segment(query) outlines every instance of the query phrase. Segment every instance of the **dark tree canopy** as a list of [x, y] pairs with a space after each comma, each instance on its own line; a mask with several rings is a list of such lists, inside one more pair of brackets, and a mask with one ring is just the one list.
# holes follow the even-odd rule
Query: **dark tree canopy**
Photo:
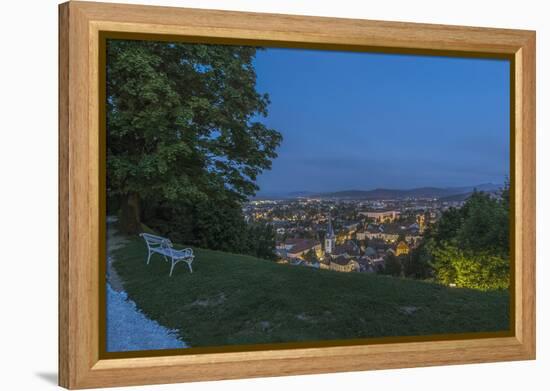
[[257, 191], [256, 179], [259, 174], [270, 167], [282, 138], [279, 132], [268, 128], [256, 119], [267, 115], [268, 95], [256, 92], [256, 76], [253, 61], [257, 48], [250, 47], [137, 41], [109, 40], [107, 47], [107, 145], [108, 193], [121, 201], [122, 219], [127, 232], [136, 231], [135, 222], [131, 224], [132, 218], [139, 220], [143, 200], [154, 202], [222, 199], [242, 201]]
[[397, 277], [401, 275], [402, 271], [402, 269], [401, 258], [397, 256], [392, 253], [388, 253], [384, 258], [385, 262], [384, 270], [384, 274], [392, 275], [393, 276]]
[[240, 205], [234, 201], [213, 199], [213, 200], [190, 202], [165, 203], [161, 206], [148, 205], [144, 214], [144, 219], [149, 227], [162, 235], [170, 238], [175, 242], [198, 247], [235, 253], [247, 254], [270, 260], [276, 260], [275, 247], [275, 234], [271, 225], [245, 222]]
[[427, 279], [431, 277], [433, 272], [431, 267], [430, 260], [430, 254], [423, 241], [419, 246], [413, 248], [410, 253], [405, 256], [402, 256], [403, 260], [403, 271], [405, 276], [416, 279]]

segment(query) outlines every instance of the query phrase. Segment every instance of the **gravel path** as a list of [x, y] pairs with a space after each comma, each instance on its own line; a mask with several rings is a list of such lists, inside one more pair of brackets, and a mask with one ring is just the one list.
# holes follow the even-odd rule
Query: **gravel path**
[[125, 239], [118, 235], [113, 225], [117, 218], [108, 217], [107, 222], [107, 301], [107, 351], [114, 352], [138, 350], [149, 350], [183, 348], [189, 347], [185, 343], [178, 339], [175, 330], [170, 330], [162, 326], [142, 313], [133, 301], [128, 299], [121, 280], [112, 265], [114, 259], [111, 252], [124, 245]]
[[174, 330], [170, 330], [162, 326], [155, 321], [148, 318], [138, 309], [133, 301], [128, 299], [125, 292], [118, 292], [111, 288], [110, 284], [107, 284], [107, 351], [116, 352], [124, 351], [184, 348], [188, 346], [177, 338]]
[[123, 292], [123, 287], [122, 282], [116, 271], [113, 266], [114, 259], [112, 253], [116, 250], [122, 247], [127, 241], [125, 238], [118, 234], [118, 232], [113, 223], [117, 222], [117, 218], [110, 215], [107, 219], [107, 238], [106, 242], [107, 252], [107, 281], [115, 291], [119, 292]]

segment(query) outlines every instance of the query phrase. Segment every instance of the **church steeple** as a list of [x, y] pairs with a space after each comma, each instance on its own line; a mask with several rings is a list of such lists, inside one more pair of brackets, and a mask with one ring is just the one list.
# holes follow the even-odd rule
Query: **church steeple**
[[328, 223], [327, 232], [325, 238], [325, 253], [329, 255], [333, 252], [335, 244], [335, 236], [332, 225], [331, 221], [331, 217], [329, 214], [328, 219]]

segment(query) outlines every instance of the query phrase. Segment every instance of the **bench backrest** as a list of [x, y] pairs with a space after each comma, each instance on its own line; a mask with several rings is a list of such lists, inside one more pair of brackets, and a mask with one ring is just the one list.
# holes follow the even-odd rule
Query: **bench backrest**
[[161, 237], [159, 236], [146, 233], [141, 233], [140, 235], [146, 242], [149, 248], [150, 247], [159, 247], [157, 246], [163, 247], [170, 248], [173, 246], [172, 245], [171, 241], [167, 238]]

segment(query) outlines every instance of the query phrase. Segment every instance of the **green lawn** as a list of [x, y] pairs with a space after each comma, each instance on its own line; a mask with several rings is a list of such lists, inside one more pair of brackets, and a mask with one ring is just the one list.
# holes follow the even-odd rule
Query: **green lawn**
[[509, 325], [509, 297], [507, 292], [482, 292], [464, 289], [453, 289], [430, 283], [382, 276], [353, 273], [343, 273], [277, 264], [251, 257], [195, 248], [194, 274], [190, 274], [186, 264], [177, 264], [172, 277], [168, 276], [170, 265], [160, 256], [154, 255], [149, 266], [145, 262], [147, 252], [144, 242], [138, 237], [114, 253], [116, 260], [114, 265], [130, 298], [150, 317], [166, 327], [179, 330], [180, 337], [193, 347], [341, 339], [373, 337], [497, 331], [507, 330]]

